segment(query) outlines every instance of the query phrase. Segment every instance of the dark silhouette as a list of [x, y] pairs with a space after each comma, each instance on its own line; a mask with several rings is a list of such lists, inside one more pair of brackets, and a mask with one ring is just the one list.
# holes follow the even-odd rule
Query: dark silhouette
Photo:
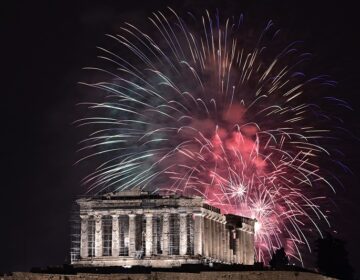
[[289, 265], [289, 259], [286, 254], [284, 249], [283, 247], [279, 249], [278, 249], [273, 253], [272, 258], [269, 262], [269, 265], [274, 269], [282, 269]]
[[324, 238], [320, 238], [316, 241], [317, 261], [317, 266], [320, 272], [328, 276], [334, 277], [340, 279], [344, 279], [348, 280], [353, 279], [353, 270], [349, 262], [348, 258], [348, 254], [346, 250], [344, 241], [334, 237], [328, 232]]

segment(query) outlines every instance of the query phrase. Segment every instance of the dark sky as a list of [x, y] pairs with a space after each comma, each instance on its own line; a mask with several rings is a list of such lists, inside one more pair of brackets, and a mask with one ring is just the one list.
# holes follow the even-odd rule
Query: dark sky
[[[219, 10], [223, 15], [237, 15], [241, 13], [253, 23], [258, 23], [261, 27], [269, 18], [287, 32], [290, 38], [304, 40], [306, 49], [312, 52], [319, 72], [329, 74], [339, 82], [334, 94], [348, 101], [355, 110], [346, 117], [346, 127], [359, 136], [360, 107], [359, 78], [359, 45], [357, 41], [359, 32], [359, 17], [356, 6], [342, 1], [335, 2], [327, 1], [194, 1], [100, 1], [12, 1], [12, 7], [2, 7], [5, 20], [5, 32], [1, 39], [1, 45], [6, 48], [2, 53], [2, 78], [2, 110], [1, 135], [2, 145], [1, 214], [1, 224], [0, 271], [27, 270], [34, 266], [61, 264], [68, 258], [69, 246], [69, 213], [72, 200], [86, 189], [80, 186], [81, 177], [88, 171], [84, 166], [72, 166], [78, 158], [75, 151], [81, 135], [71, 123], [79, 117], [79, 109], [74, 105], [84, 100], [83, 90], [76, 84], [85, 76], [81, 68], [92, 64], [97, 53], [95, 47], [105, 41], [104, 33], [115, 33], [123, 22], [144, 23], [146, 17], [156, 10], [164, 10], [168, 5], [181, 13], [185, 11]], [[338, 237], [346, 240], [352, 264], [360, 269], [360, 229], [359, 142], [353, 139], [338, 143], [347, 153], [346, 163], [350, 165], [354, 175], [343, 175], [345, 188], [338, 191], [336, 203], [334, 227], [339, 231]]]

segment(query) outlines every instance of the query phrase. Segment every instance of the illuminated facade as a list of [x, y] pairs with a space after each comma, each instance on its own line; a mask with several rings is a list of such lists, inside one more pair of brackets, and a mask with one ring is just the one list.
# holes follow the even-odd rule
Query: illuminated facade
[[254, 228], [255, 220], [233, 215], [222, 215], [219, 209], [206, 204], [202, 198], [198, 197], [168, 196], [162, 196], [136, 190], [134, 191], [125, 191], [88, 198], [81, 198], [76, 201], [79, 208], [76, 215], [78, 219], [74, 219], [73, 224], [75, 231], [72, 240], [71, 263], [76, 266], [131, 266], [138, 265], [142, 266], [165, 267], [179, 266], [183, 264], [191, 264], [211, 262], [234, 263], [249, 265], [254, 264]]

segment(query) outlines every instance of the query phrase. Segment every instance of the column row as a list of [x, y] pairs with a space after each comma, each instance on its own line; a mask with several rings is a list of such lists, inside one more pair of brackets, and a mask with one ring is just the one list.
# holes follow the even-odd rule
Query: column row
[[99, 215], [91, 216], [81, 215], [80, 250], [80, 258], [107, 256], [121, 256], [142, 257], [140, 255], [150, 256], [154, 254], [171, 255], [179, 255], [202, 254], [201, 244], [202, 240], [201, 221], [197, 215], [194, 215], [194, 220], [186, 213], [181, 213], [177, 215], [167, 213], [163, 213], [160, 217], [147, 212], [144, 216], [135, 214], [103, 216]]

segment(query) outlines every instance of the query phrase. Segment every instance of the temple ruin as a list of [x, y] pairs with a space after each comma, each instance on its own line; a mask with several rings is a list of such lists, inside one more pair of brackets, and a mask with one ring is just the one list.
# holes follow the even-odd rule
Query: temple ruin
[[138, 190], [133, 191], [125, 191], [90, 197], [79, 198], [76, 202], [78, 208], [72, 223], [73, 227], [71, 257], [71, 263], [75, 266], [120, 266], [129, 267], [137, 265], [143, 266], [162, 267], [180, 266], [184, 264], [194, 264], [216, 262], [222, 263], [250, 265], [254, 264], [254, 230], [255, 220], [235, 215], [223, 215], [218, 208], [206, 204], [202, 197], [187, 197], [176, 195], [166, 195], [151, 194]]

